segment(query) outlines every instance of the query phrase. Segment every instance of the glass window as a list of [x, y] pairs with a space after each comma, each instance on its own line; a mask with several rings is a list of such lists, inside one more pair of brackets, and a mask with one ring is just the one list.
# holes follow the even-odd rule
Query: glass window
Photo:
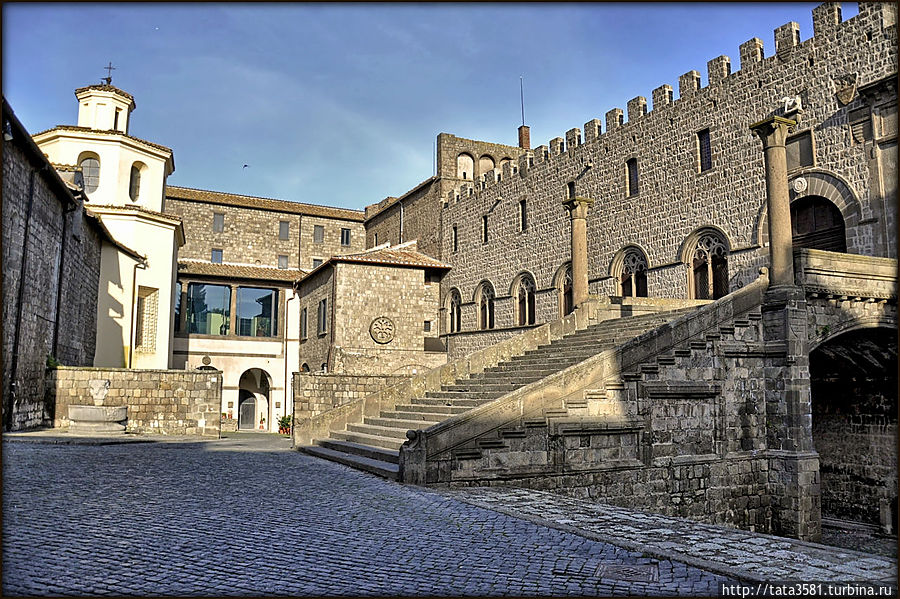
[[699, 168], [700, 172], [706, 171], [712, 169], [710, 137], [709, 128], [697, 133], [699, 156]]
[[237, 293], [237, 334], [242, 336], [263, 337], [270, 337], [276, 334], [277, 324], [276, 320], [278, 291], [274, 289], [239, 287]]
[[526, 199], [522, 199], [519, 203], [519, 223], [520, 227], [519, 230], [523, 232], [527, 230], [527, 204]]
[[211, 262], [219, 264], [223, 262], [223, 249], [211, 249]]
[[224, 213], [213, 213], [213, 232], [224, 232]]
[[181, 282], [176, 282], [175, 298], [174, 303], [174, 330], [176, 333], [181, 331], [181, 306], [182, 284]]
[[323, 260], [318, 258], [313, 258], [312, 263], [312, 268], [314, 269], [320, 266], [323, 262]]
[[307, 308], [303, 308], [301, 312], [300, 325], [300, 335], [301, 339], [307, 339], [308, 335], [308, 313]]
[[286, 255], [278, 255], [278, 268], [281, 269], [287, 269], [288, 267], [288, 256]]
[[188, 287], [187, 308], [188, 332], [192, 333], [212, 335], [227, 335], [229, 331], [230, 315], [231, 287], [227, 286], [196, 283], [190, 283]]
[[132, 201], [135, 202], [139, 199], [140, 181], [141, 175], [140, 170], [137, 166], [133, 165], [131, 169], [129, 187], [129, 196]]
[[626, 162], [628, 179], [628, 195], [631, 196], [639, 194], [638, 169], [637, 159], [631, 159]]
[[94, 158], [86, 158], [81, 161], [80, 165], [82, 169], [82, 173], [84, 181], [84, 191], [87, 193], [92, 193], [99, 187], [99, 176], [100, 164], [98, 159]]
[[327, 299], [321, 299], [318, 305], [317, 322], [317, 331], [320, 335], [327, 331]]
[[341, 228], [341, 246], [349, 246], [351, 242], [351, 230], [348, 228]]
[[289, 221], [283, 220], [279, 222], [279, 240], [289, 240]]
[[313, 239], [314, 243], [323, 243], [324, 239], [324, 226], [320, 225], [314, 225], [314, 230]]

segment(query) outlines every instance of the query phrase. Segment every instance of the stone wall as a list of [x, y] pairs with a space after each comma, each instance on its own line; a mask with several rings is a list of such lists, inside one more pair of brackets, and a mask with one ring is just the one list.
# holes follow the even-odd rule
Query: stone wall
[[86, 216], [82, 207], [65, 186], [4, 102], [4, 121], [9, 120], [14, 138], [3, 147], [2, 258], [3, 280], [3, 430], [17, 430], [47, 424], [53, 408], [45, 404], [45, 371], [50, 355], [62, 364], [85, 366], [93, 364], [97, 321], [96, 303], [98, 295], [101, 248], [104, 238], [97, 221]]
[[[335, 284], [335, 329], [332, 372], [349, 374], [410, 375], [429, 370], [446, 362], [446, 352], [425, 352], [424, 320], [432, 321], [436, 318], [439, 285], [436, 280], [431, 282], [423, 269], [384, 265], [341, 263], [336, 265]], [[375, 319], [388, 318], [392, 325], [392, 337], [384, 343], [376, 341], [370, 329]]]
[[[763, 151], [748, 125], [784, 108], [782, 97], [801, 95], [804, 111], [797, 132], [812, 135], [814, 164], [789, 172], [791, 183], [801, 176], [811, 182], [806, 194], [814, 192], [813, 179], [832, 177], [843, 185], [834, 198], [845, 220], [849, 252], [870, 255], [892, 255], [895, 240], [884, 224], [896, 211], [895, 203], [882, 190], [891, 189], [896, 172], [879, 171], [869, 158], [872, 141], [857, 142], [851, 134], [850, 115], [869, 106], [858, 93], [846, 105], [837, 98], [836, 90], [864, 85], [895, 76], [897, 62], [895, 6], [873, 3], [862, 6], [859, 15], [841, 23], [829, 4], [816, 8], [816, 34], [796, 45], [792, 26], [779, 29], [777, 56], [763, 57], [761, 40], [754, 38], [740, 48], [740, 70], [732, 71], [730, 60], [723, 55], [707, 63], [709, 85], [701, 88], [699, 72], [692, 71], [679, 78], [679, 90], [663, 85], [652, 92], [652, 109], [642, 96], [628, 102], [628, 114], [610, 110], [603, 124], [597, 118], [534, 150], [532, 158], [525, 156], [498, 182], [494, 173], [461, 186], [459, 193], [449, 194], [442, 216], [442, 259], [455, 266], [442, 283], [442, 298], [456, 287], [466, 303], [482, 281], [489, 280], [500, 297], [523, 270], [533, 274], [539, 290], [553, 288], [558, 270], [570, 259], [569, 218], [561, 204], [573, 183], [575, 195], [597, 200], [587, 217], [588, 263], [591, 293], [615, 295], [613, 260], [626, 246], [637, 245], [646, 255], [649, 264], [648, 285], [650, 296], [688, 298], [692, 235], [702, 228], [715, 229], [727, 240], [729, 281], [732, 291], [752, 281], [758, 267], [768, 262], [763, 231], [765, 196]], [[698, 132], [709, 129], [713, 166], [701, 172], [699, 167]], [[639, 184], [637, 193], [628, 194], [626, 160], [637, 159]], [[554, 295], [538, 293], [538, 315], [553, 314]], [[476, 329], [475, 310], [463, 308], [463, 330]], [[511, 322], [510, 303], [498, 304], [497, 323]], [[527, 229], [520, 232], [518, 212], [521, 199], [527, 200]], [[481, 241], [481, 217], [488, 216], [488, 242]], [[460, 249], [453, 253], [450, 231], [457, 226]], [[881, 145], [890, 150], [890, 132]]]
[[61, 367], [50, 372], [48, 379], [48, 399], [55, 408], [52, 422], [55, 427], [68, 427], [68, 405], [128, 406], [127, 432], [219, 437], [222, 384], [221, 372], [215, 371], [141, 370]]
[[[266, 205], [257, 207], [200, 201], [178, 197], [180, 193], [170, 188], [165, 207], [167, 213], [181, 217], [184, 225], [186, 242], [179, 252], [180, 258], [210, 261], [212, 249], [222, 249], [224, 262], [256, 265], [277, 268], [279, 254], [288, 256], [288, 268], [312, 269], [312, 258], [325, 260], [333, 255], [344, 254], [363, 250], [365, 246], [365, 232], [363, 224], [358, 221], [302, 214], [299, 205], [268, 199]], [[216, 212], [224, 215], [224, 231], [214, 232], [213, 223]], [[324, 227], [323, 242], [315, 243], [314, 228], [317, 224]], [[341, 228], [350, 229], [350, 245], [341, 245]], [[280, 221], [288, 221], [288, 240], [280, 239]]]
[[367, 214], [374, 214], [366, 220], [366, 247], [373, 247], [387, 242], [397, 244], [417, 239], [417, 249], [425, 254], [436, 258], [440, 256], [440, 220], [441, 214], [440, 203], [442, 182], [432, 178], [424, 182], [400, 198], [389, 198], [380, 204], [367, 207]]
[[[303, 317], [303, 310], [306, 310], [307, 333], [305, 337], [300, 333], [300, 365], [306, 364], [311, 372], [317, 372], [322, 370], [322, 365], [327, 365], [330, 360], [334, 321], [334, 265], [329, 265], [301, 281], [299, 289], [299, 307], [301, 321]], [[327, 301], [326, 318], [327, 329], [323, 333], [318, 333], [318, 303], [323, 299]], [[298, 324], [298, 331], [302, 330]]]
[[375, 393], [387, 387], [408, 379], [403, 376], [374, 376], [358, 375], [293, 373], [294, 403], [294, 417], [296, 421], [306, 419], [334, 408]]

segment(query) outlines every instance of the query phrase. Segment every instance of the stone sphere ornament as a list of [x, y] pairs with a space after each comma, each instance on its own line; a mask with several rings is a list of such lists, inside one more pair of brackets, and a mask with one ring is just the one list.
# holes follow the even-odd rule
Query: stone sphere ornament
[[383, 344], [390, 343], [393, 339], [395, 330], [394, 323], [388, 318], [383, 316], [374, 319], [370, 325], [369, 330], [371, 336], [376, 343]]

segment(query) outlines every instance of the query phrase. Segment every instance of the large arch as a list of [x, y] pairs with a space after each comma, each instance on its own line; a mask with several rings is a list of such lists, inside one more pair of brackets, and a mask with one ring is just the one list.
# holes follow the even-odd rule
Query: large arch
[[239, 380], [238, 413], [238, 430], [256, 430], [259, 425], [266, 430], [271, 426], [271, 394], [272, 380], [270, 375], [265, 370], [258, 368], [251, 368], [243, 372]]
[[854, 521], [879, 526], [886, 532], [897, 529], [897, 329], [880, 326], [862, 326], [828, 336], [810, 352], [810, 372], [812, 427], [814, 445], [819, 455], [823, 518]]
[[[791, 203], [813, 196], [824, 198], [833, 204], [841, 213], [848, 237], [847, 246], [851, 251], [855, 248], [850, 237], [862, 218], [861, 206], [857, 195], [846, 181], [834, 174], [820, 169], [804, 170], [792, 174], [789, 180], [790, 198]], [[763, 247], [768, 245], [768, 224], [767, 205], [764, 199], [757, 214], [756, 232], [756, 241], [759, 246]]]

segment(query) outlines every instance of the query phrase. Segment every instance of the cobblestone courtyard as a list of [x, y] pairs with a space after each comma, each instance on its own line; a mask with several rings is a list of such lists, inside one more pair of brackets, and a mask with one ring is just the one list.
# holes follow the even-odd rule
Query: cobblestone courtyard
[[[656, 558], [565, 529], [576, 520], [555, 524], [559, 509], [544, 523], [532, 515], [543, 496], [510, 494], [504, 508], [497, 493], [439, 492], [401, 485], [288, 450], [290, 441], [270, 435], [237, 436], [213, 442], [92, 445], [3, 442], [3, 595], [432, 595], [717, 595], [719, 582], [732, 580], [657, 554]], [[503, 511], [472, 504], [491, 500]]]

